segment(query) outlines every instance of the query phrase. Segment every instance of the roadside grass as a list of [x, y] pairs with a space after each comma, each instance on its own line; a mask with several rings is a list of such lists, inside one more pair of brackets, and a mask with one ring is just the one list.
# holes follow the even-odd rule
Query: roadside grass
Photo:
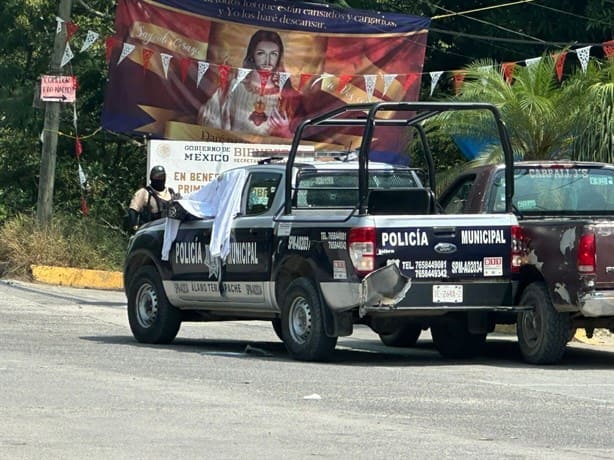
[[20, 214], [6, 220], [0, 228], [0, 274], [20, 279], [31, 279], [31, 265], [43, 265], [116, 271], [121, 271], [127, 243], [127, 236], [101, 225], [94, 220], [86, 217], [69, 215], [55, 215], [48, 227], [39, 227], [34, 217]]

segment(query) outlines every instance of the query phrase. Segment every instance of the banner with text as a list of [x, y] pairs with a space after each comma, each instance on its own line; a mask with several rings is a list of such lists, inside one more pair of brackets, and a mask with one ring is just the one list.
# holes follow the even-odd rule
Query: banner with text
[[[166, 171], [166, 185], [172, 188], [183, 196], [199, 189], [206, 184], [217, 178], [222, 172], [235, 167], [247, 164], [254, 164], [265, 157], [278, 156], [288, 156], [289, 145], [277, 144], [220, 143], [216, 142], [180, 141], [172, 140], [149, 140], [148, 145], [148, 172], [154, 165], [162, 165]], [[314, 156], [314, 148], [310, 146], [301, 146], [298, 151], [297, 158], [313, 160]]]
[[[302, 119], [347, 103], [417, 100], [430, 18], [399, 14], [336, 8], [328, 5], [276, 0], [261, 2], [249, 0], [119, 0], [116, 15], [116, 34], [107, 40], [107, 56], [109, 60], [109, 78], [102, 117], [102, 126], [111, 131], [143, 135], [148, 134], [155, 138], [248, 143], [289, 143], [295, 127]], [[354, 148], [355, 138], [337, 129], [315, 134], [312, 142]], [[383, 150], [406, 144], [398, 139], [385, 139]]]

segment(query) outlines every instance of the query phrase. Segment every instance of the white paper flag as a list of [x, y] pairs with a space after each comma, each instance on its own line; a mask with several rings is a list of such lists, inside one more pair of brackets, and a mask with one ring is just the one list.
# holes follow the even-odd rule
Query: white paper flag
[[78, 118], [77, 113], [76, 104], [73, 104], [73, 125], [75, 129], [76, 132], [77, 130], [77, 126]]
[[196, 84], [197, 88], [199, 86], [202, 79], [209, 68], [209, 62], [199, 61], [198, 62], [197, 82]]
[[443, 71], [433, 71], [435, 72], [430, 72], [431, 81], [430, 94], [431, 96], [433, 93], [434, 89], [436, 86], [438, 81], [443, 73]]
[[525, 63], [527, 67], [531, 67], [536, 64], [538, 64], [541, 59], [541, 57], [534, 57], [536, 58], [531, 58], [525, 59]]
[[384, 74], [383, 76], [384, 82], [384, 86], [383, 93], [385, 96], [387, 92], [393, 82], [396, 78], [398, 74]]
[[371, 102], [374, 93], [377, 75], [373, 74], [366, 74], [362, 77], [364, 78], [366, 91], [367, 92], [368, 102]]
[[232, 93], [237, 87], [246, 77], [251, 71], [252, 69], [243, 68], [239, 68], [237, 74], [237, 76], [233, 83], [233, 85], [230, 91]]
[[288, 72], [279, 72], [279, 84], [280, 90], [283, 89], [287, 81], [290, 76], [290, 73]]
[[586, 72], [589, 60], [590, 54], [590, 50], [591, 46], [586, 46], [586, 47], [575, 49], [576, 53], [581, 64], [581, 67], [584, 72]]
[[99, 38], [99, 34], [96, 32], [89, 30], [91, 31], [88, 31], [80, 52], [83, 52], [91, 47], [95, 41]]
[[118, 60], [117, 65], [118, 65], [135, 49], [135, 45], [128, 43], [124, 43], [123, 46], [120, 56]]
[[170, 63], [173, 57], [172, 55], [165, 53], [160, 53], [161, 60], [164, 72], [165, 78], [169, 79], [168, 78], [168, 72], [170, 65]]
[[61, 18], [57, 16], [56, 17], [56, 34], [60, 33], [62, 30], [63, 24], [65, 21]]
[[79, 164], [78, 166], [78, 170], [80, 185], [84, 190], [87, 183], [87, 179], [84, 171], [81, 166], [81, 164]]
[[72, 51], [68, 42], [67, 42], [61, 62], [60, 67], [64, 67], [74, 56]]

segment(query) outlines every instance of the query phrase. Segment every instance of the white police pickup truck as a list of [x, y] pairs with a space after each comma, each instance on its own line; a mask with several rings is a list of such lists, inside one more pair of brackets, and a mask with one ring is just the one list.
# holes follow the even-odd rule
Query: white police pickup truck
[[[421, 330], [430, 327], [435, 346], [446, 357], [468, 356], [476, 352], [494, 326], [496, 312], [513, 310], [515, 278], [521, 260], [515, 240], [516, 219], [511, 210], [511, 187], [506, 191], [507, 213], [470, 215], [442, 213], [434, 197], [433, 163], [428, 145], [424, 146], [430, 186], [424, 186], [412, 167], [369, 162], [368, 153], [379, 126], [416, 130], [424, 142], [420, 120], [446, 110], [490, 110], [501, 134], [501, 142], [509, 167], [512, 163], [511, 148], [497, 109], [489, 104], [379, 103], [349, 105], [304, 121], [297, 130], [288, 158], [283, 163], [272, 160], [224, 172], [216, 182], [205, 186], [199, 200], [180, 200], [171, 207], [175, 216], [145, 225], [131, 238], [125, 262], [124, 281], [131, 330], [138, 341], [146, 343], [170, 343], [175, 337], [183, 321], [270, 320], [292, 357], [301, 360], [326, 360], [335, 348], [338, 337], [351, 335], [355, 324], [367, 324], [389, 345], [407, 345], [415, 342]], [[302, 161], [296, 157], [305, 129], [345, 125], [362, 132], [356, 160]]]

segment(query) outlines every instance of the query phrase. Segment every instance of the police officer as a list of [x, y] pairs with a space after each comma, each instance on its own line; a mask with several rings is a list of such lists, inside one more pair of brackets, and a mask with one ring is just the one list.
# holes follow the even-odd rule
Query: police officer
[[130, 227], [134, 230], [145, 223], [159, 218], [167, 216], [169, 203], [173, 199], [179, 199], [180, 195], [175, 193], [172, 188], [166, 186], [166, 173], [164, 167], [160, 165], [155, 165], [150, 172], [150, 184], [136, 191], [130, 203], [128, 212]]

